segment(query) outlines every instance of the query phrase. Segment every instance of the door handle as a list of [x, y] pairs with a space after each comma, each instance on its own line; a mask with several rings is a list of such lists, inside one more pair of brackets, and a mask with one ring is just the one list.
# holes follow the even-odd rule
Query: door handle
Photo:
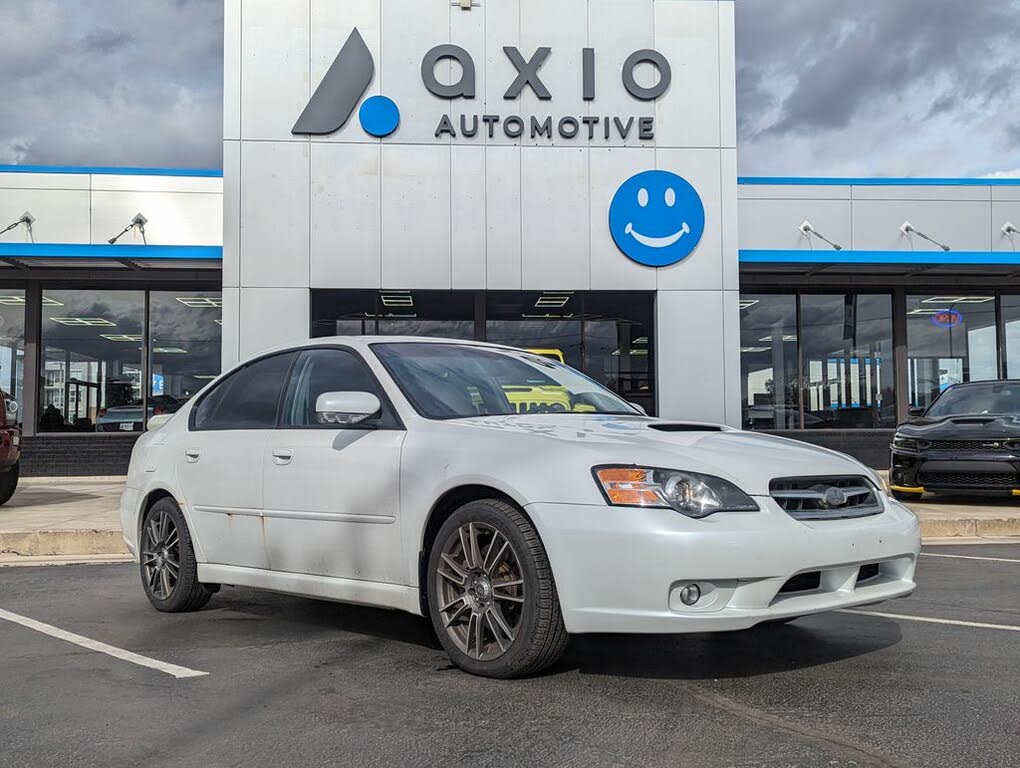
[[200, 453], [199, 449], [191, 448], [185, 450], [185, 455], [186, 459], [189, 463], [193, 463], [198, 461], [200, 457]]
[[285, 465], [290, 463], [293, 457], [293, 452], [291, 449], [279, 448], [272, 449], [272, 455], [274, 462], [278, 465]]

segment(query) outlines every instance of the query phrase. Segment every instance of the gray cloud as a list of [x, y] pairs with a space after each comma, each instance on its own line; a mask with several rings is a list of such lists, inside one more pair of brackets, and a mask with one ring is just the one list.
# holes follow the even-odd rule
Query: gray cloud
[[1020, 48], [1016, 44], [1020, 21], [1020, 0], [809, 0], [738, 0], [737, 9], [739, 152], [742, 175], [977, 175], [1020, 172], [1020, 143], [1011, 128], [1020, 121]]
[[0, 111], [0, 163], [196, 167], [221, 167], [223, 0], [106, 0], [90, 3], [67, 0], [26, 0], [8, 4], [0, 30], [0, 72], [4, 73], [3, 107]]
[[[945, 175], [1020, 174], [1020, 0], [737, 0], [738, 102], [740, 172], [745, 175]], [[0, 163], [147, 165], [186, 167], [221, 166], [222, 100], [222, 0], [105, 0], [101, 4], [70, 0], [25, 0], [10, 4], [0, 28], [0, 66], [5, 85], [0, 116]]]

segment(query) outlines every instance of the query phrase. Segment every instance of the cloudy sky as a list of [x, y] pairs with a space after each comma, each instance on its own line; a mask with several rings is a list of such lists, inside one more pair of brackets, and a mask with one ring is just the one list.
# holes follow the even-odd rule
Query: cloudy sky
[[[737, 0], [738, 112], [740, 123], [740, 172], [744, 175], [1020, 176], [1020, 0]], [[3, 74], [3, 104], [0, 108], [0, 163], [220, 167], [222, 23], [222, 0], [11, 0], [0, 27], [0, 70]]]

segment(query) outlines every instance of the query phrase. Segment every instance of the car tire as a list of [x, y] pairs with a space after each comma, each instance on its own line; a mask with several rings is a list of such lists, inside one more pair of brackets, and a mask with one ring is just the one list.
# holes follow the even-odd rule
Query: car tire
[[430, 549], [425, 586], [430, 616], [435, 633], [451, 660], [466, 673], [495, 678], [512, 678], [535, 674], [556, 662], [564, 652], [569, 638], [562, 619], [560, 604], [547, 554], [534, 526], [518, 507], [500, 499], [472, 500], [454, 512], [442, 525]]
[[199, 582], [195, 555], [189, 531], [184, 517], [178, 505], [172, 498], [166, 497], [153, 504], [145, 514], [140, 531], [138, 550], [140, 573], [144, 591], [149, 601], [156, 610], [163, 612], [185, 612], [197, 610], [207, 604], [215, 590]]
[[18, 485], [20, 474], [20, 462], [16, 462], [13, 466], [0, 474], [0, 505], [4, 505], [13, 497]]
[[895, 500], [902, 502], [915, 502], [920, 501], [923, 497], [923, 493], [900, 491], [894, 490], [890, 492]]

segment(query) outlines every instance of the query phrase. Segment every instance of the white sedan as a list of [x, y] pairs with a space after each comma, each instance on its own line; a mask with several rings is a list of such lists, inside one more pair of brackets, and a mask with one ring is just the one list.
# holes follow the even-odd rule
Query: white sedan
[[121, 508], [126, 542], [139, 559], [143, 586], [152, 606], [161, 611], [198, 610], [224, 583], [403, 610], [427, 617], [453, 662], [471, 673], [503, 678], [533, 673], [555, 662], [571, 632], [677, 633], [736, 630], [911, 594], [920, 541], [918, 521], [908, 509], [887, 496], [874, 473], [848, 456], [785, 439], [713, 425], [654, 419], [570, 367], [530, 352], [485, 344], [416, 338], [358, 337], [321, 339], [263, 354], [222, 375], [173, 416], [159, 417], [134, 448]]

